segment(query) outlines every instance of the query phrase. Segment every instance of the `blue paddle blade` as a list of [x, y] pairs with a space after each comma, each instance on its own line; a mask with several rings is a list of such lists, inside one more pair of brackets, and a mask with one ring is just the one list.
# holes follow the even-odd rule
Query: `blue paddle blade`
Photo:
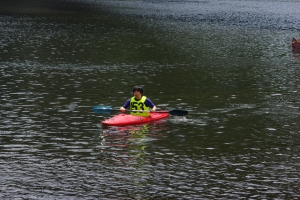
[[107, 106], [93, 106], [93, 110], [95, 113], [102, 114], [110, 114], [113, 109], [111, 107]]

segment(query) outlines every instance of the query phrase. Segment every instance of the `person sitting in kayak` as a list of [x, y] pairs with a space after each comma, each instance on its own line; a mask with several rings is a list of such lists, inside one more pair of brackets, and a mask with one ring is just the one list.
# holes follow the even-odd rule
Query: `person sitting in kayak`
[[143, 96], [143, 88], [140, 86], [135, 86], [133, 89], [133, 94], [134, 96], [128, 99], [125, 103], [120, 109], [124, 113], [129, 106], [130, 110], [137, 110], [150, 111], [148, 112], [144, 112], [132, 111], [130, 114], [132, 115], [148, 117], [149, 116], [149, 112], [154, 111], [156, 110], [156, 106], [154, 105], [150, 99], [145, 96]]

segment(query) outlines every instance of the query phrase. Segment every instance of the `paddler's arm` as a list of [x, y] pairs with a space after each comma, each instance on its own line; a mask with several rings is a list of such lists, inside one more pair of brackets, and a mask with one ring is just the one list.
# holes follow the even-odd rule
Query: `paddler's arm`
[[148, 97], [145, 102], [145, 105], [151, 108], [150, 113], [151, 111], [154, 112], [156, 111], [156, 107], [153, 103]]
[[121, 112], [125, 113], [126, 111], [126, 107], [127, 109], [130, 105], [130, 99], [128, 99], [125, 103], [120, 109]]

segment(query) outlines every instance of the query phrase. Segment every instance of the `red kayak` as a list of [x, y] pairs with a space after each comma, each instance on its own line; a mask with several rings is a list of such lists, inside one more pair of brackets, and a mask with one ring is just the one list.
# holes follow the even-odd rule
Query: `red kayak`
[[300, 40], [296, 40], [294, 37], [292, 40], [292, 47], [293, 49], [297, 49], [300, 50]]
[[102, 125], [107, 126], [121, 126], [134, 125], [147, 123], [159, 120], [165, 118], [169, 117], [169, 113], [165, 111], [161, 111], [163, 112], [156, 112], [150, 113], [150, 116], [148, 117], [136, 116], [128, 114], [119, 114], [113, 117], [108, 119], [101, 122]]

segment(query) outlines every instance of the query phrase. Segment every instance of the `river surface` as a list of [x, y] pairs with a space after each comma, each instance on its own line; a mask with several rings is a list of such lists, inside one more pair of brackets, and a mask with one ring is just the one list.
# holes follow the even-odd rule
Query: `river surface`
[[[0, 199], [300, 199], [300, 193], [300, 131], [299, 115], [300, 97], [300, 53], [291, 49], [291, 41], [293, 37], [300, 39], [300, 2], [287, 0], [257, 1], [178, 0], [174, 1], [102, 1], [98, 0], [82, 1], [23, 1], [13, 0], [2, 4], [0, 10], [0, 93]], [[145, 94], [161, 109], [168, 110], [177, 109], [188, 110], [189, 114], [184, 117], [172, 116], [156, 123], [129, 127], [102, 127], [99, 122], [116, 114], [97, 114], [92, 111], [93, 105], [103, 105], [118, 108], [132, 95], [132, 88], [136, 85], [144, 86]]]

